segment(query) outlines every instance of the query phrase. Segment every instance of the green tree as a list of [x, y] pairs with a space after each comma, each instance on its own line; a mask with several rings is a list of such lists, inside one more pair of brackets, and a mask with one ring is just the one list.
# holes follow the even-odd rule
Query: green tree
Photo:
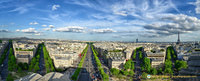
[[139, 51], [139, 59], [142, 59], [143, 58], [142, 53], [143, 52]]
[[31, 61], [31, 64], [35, 64], [36, 62], [36, 58], [34, 56]]
[[27, 63], [22, 64], [24, 65], [24, 69], [23, 67], [24, 70], [28, 70], [28, 66], [29, 67]]
[[133, 76], [134, 75], [134, 71], [132, 70], [130, 70], [129, 73], [130, 76]]
[[131, 69], [131, 64], [132, 60], [127, 60], [124, 66], [125, 69], [128, 70], [126, 69]]
[[40, 57], [39, 53], [36, 58], [39, 59]]
[[14, 79], [11, 74], [8, 74], [7, 79], [6, 77], [6, 81], [14, 81]]
[[152, 68], [152, 74], [155, 75], [157, 74], [157, 69], [156, 68]]
[[166, 51], [164, 49], [160, 49], [161, 53], [162, 52]]
[[109, 81], [109, 75], [105, 73], [103, 75], [103, 81]]
[[121, 73], [126, 76], [130, 73], [126, 70], [121, 70]]
[[173, 70], [170, 68], [165, 68], [164, 72], [166, 73], [164, 74], [168, 74], [173, 75]]
[[150, 59], [146, 57], [143, 59], [144, 64], [143, 65], [145, 70], [146, 70], [149, 74], [151, 70], [151, 66]]
[[187, 62], [183, 61], [176, 60], [175, 64], [175, 68], [179, 71], [183, 68], [187, 68], [188, 64], [187, 66]]
[[147, 78], [147, 73], [143, 72], [141, 76], [144, 80], [145, 79]]
[[20, 67], [18, 67], [18, 72], [22, 73], [20, 72], [22, 72], [22, 68]]
[[167, 50], [167, 59], [170, 60], [171, 60], [171, 52], [169, 48]]
[[8, 69], [9, 71], [13, 71], [16, 70], [17, 65], [16, 64], [16, 59], [14, 55], [13, 54], [13, 49], [11, 47], [9, 51], [8, 62]]
[[37, 72], [40, 68], [39, 67], [39, 63], [36, 63], [34, 67], [34, 71]]
[[158, 71], [159, 74], [163, 74], [162, 68], [159, 68]]
[[113, 75], [118, 75], [119, 73], [121, 71], [115, 68], [113, 68], [112, 67], [111, 72]]
[[165, 68], [172, 68], [172, 61], [167, 59], [165, 62]]
[[135, 48], [135, 50], [132, 57], [134, 59], [136, 59], [137, 48], [136, 50]]
[[131, 70], [134, 70], [135, 69], [134, 62], [132, 60], [131, 66]]

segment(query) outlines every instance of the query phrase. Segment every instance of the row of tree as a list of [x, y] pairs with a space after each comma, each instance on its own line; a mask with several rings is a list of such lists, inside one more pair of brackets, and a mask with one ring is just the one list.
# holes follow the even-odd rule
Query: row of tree
[[[183, 68], [187, 68], [187, 62], [183, 61], [177, 60], [177, 55], [176, 55], [174, 50], [172, 46], [170, 46], [167, 48], [167, 52], [166, 59], [164, 65], [164, 72], [162, 68], [162, 67], [158, 69], [154, 68], [150, 68], [152, 67], [148, 66], [149, 64], [150, 60], [147, 59], [143, 61], [145, 61], [147, 62], [144, 62], [144, 66], [145, 64], [146, 65], [145, 67], [147, 67], [146, 72], [147, 70], [147, 73], [145, 72], [142, 73], [142, 78], [146, 78], [147, 74], [148, 73], [155, 75], [158, 74], [162, 74], [173, 75], [173, 64], [172, 60], [176, 60], [175, 63], [175, 67], [177, 71], [179, 71]], [[145, 59], [147, 57], [143, 58]], [[148, 63], [148, 64], [146, 64], [145, 63]], [[142, 68], [143, 70], [143, 67]]]
[[145, 57], [146, 56], [142, 53], [142, 49], [144, 48], [140, 47], [138, 48], [136, 48], [136, 52], [138, 52], [140, 61], [142, 62], [141, 65], [141, 70], [144, 72], [151, 73], [151, 62], [149, 58]]
[[80, 72], [85, 59], [88, 48], [89, 45], [87, 45], [85, 49], [83, 51], [81, 55], [82, 55], [82, 57], [78, 66], [78, 67], [75, 71], [71, 78], [71, 79], [76, 81]]
[[172, 56], [174, 61], [176, 58], [176, 56], [172, 46], [169, 46], [167, 49], [167, 53], [165, 63], [165, 68], [164, 66], [165, 70], [164, 68], [164, 74], [174, 75], [173, 74], [173, 69]]
[[142, 49], [142, 47], [139, 47], [135, 49], [133, 55], [132, 54], [132, 59], [136, 59], [136, 57], [137, 51], [141, 51]]
[[141, 70], [148, 73], [151, 73], [151, 63], [149, 58], [145, 57], [142, 59]]
[[[137, 51], [139, 55], [138, 56], [140, 57], [138, 57], [141, 62], [142, 62], [140, 66], [141, 66], [141, 68], [142, 72], [143, 72], [141, 77], [145, 79], [146, 79], [148, 74], [153, 74], [154, 75], [158, 74], [158, 72], [156, 68], [152, 68], [151, 65], [151, 60], [149, 58], [145, 57], [144, 53], [142, 52], [143, 50], [141, 49], [143, 49], [141, 46], [140, 48], [136, 48]], [[161, 70], [161, 72], [162, 72], [162, 71]]]
[[188, 67], [188, 66], [186, 61], [176, 60], [175, 65], [176, 70], [179, 71], [183, 68], [184, 69]]
[[[187, 68], [188, 66], [186, 61], [181, 60], [177, 60], [177, 54], [175, 54], [175, 52], [172, 46], [169, 46], [168, 49], [167, 53], [168, 51], [170, 53], [172, 58], [174, 59], [172, 60], [176, 60], [174, 64], [175, 66], [176, 71], [179, 71], [183, 68]], [[169, 56], [169, 58], [170, 58], [170, 57]]]
[[113, 68], [110, 70], [112, 75], [118, 76], [119, 75], [132, 76], [134, 75], [134, 71], [133, 70], [127, 71], [129, 70], [121, 70], [114, 68]]
[[101, 63], [97, 55], [99, 54], [96, 52], [95, 51], [93, 44], [91, 47], [93, 52], [96, 63], [98, 68], [100, 72], [102, 77], [103, 77], [103, 81], [109, 81], [109, 75], [105, 73], [103, 67], [102, 69]]
[[9, 51], [8, 62], [8, 70], [11, 71], [15, 71], [22, 72], [22, 70], [28, 70], [29, 67], [27, 63], [17, 63], [17, 61], [14, 54], [13, 55], [14, 52], [12, 48], [12, 44], [11, 47]]
[[134, 64], [135, 63], [131, 60], [127, 60], [124, 65], [124, 69], [127, 70], [134, 70], [135, 69]]
[[49, 53], [46, 48], [44, 44], [45, 43], [42, 44], [44, 57], [46, 71], [48, 73], [52, 71], [56, 71], [55, 70], [52, 59], [50, 58]]
[[164, 68], [164, 73], [167, 74], [173, 75], [172, 65], [173, 67], [172, 62], [170, 59], [166, 59], [165, 62], [165, 68], [164, 66], [165, 70]]
[[167, 48], [167, 52], [166, 59], [171, 60], [172, 56], [175, 60], [176, 58], [176, 56], [172, 46], [170, 46]]
[[35, 57], [33, 57], [30, 63], [29, 67], [29, 71], [38, 72], [36, 71], [40, 70], [39, 66], [39, 62], [41, 50], [42, 45], [40, 44], [39, 43], [37, 51], [35, 55]]
[[19, 67], [17, 65], [15, 55], [14, 57], [12, 46], [9, 51], [8, 64], [8, 70], [11, 71], [16, 71], [18, 69], [20, 69], [15, 67]]
[[[20, 72], [21, 70], [22, 69], [18, 66], [20, 65], [17, 65], [16, 59], [13, 53], [14, 53], [12, 46], [12, 42], [13, 41], [9, 41], [9, 42], [11, 45], [10, 50], [9, 48], [8, 62], [8, 70], [11, 71], [16, 71]], [[7, 79], [6, 77], [6, 81], [14, 81], [14, 76], [13, 78], [12, 74], [8, 74]]]
[[8, 53], [9, 46], [7, 46], [4, 51], [1, 55], [0, 60], [0, 66], [2, 64], [6, 57], [7, 51]]

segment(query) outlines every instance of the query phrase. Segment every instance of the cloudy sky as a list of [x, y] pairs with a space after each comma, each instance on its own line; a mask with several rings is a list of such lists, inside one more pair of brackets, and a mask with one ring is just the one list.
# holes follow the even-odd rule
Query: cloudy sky
[[81, 40], [104, 41], [133, 41], [137, 38], [141, 41], [177, 41], [177, 33], [179, 32], [181, 35], [181, 41], [200, 41], [200, 0], [0, 0], [0, 38], [24, 37], [37, 38], [59, 39], [74, 40]]

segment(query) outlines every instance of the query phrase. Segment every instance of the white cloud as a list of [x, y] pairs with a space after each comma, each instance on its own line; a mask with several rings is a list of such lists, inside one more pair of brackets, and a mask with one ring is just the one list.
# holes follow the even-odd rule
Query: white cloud
[[51, 28], [43, 28], [43, 30], [47, 31], [51, 30]]
[[40, 33], [36, 33], [33, 35], [43, 35]]
[[110, 33], [117, 32], [109, 28], [105, 28], [107, 29], [94, 29], [90, 31], [93, 33]]
[[188, 3], [191, 4], [197, 7], [195, 9], [196, 13], [196, 14], [200, 14], [200, 0], [196, 0], [196, 2], [192, 2]]
[[47, 25], [42, 25], [42, 27], [47, 27]]
[[49, 25], [50, 28], [54, 28], [54, 25]]
[[36, 31], [35, 28], [29, 28], [25, 29], [21, 29], [23, 30], [17, 29], [16, 32], [28, 33], [25, 35], [42, 35], [41, 32]]
[[[20, 32], [29, 33], [37, 33], [39, 32], [34, 29], [36, 28], [30, 28], [26, 29], [23, 29], [19, 31], [22, 31]], [[20, 30], [18, 30], [15, 31], [18, 31]]]
[[86, 32], [84, 31], [85, 27], [75, 26], [67, 26], [69, 27], [65, 27], [54, 29], [53, 30], [53, 31], [62, 32]]
[[170, 1], [172, 0], [154, 0], [151, 2], [147, 0], [136, 1], [132, 0], [127, 0], [120, 2], [121, 1], [114, 3], [116, 4], [110, 5], [112, 6], [108, 8], [111, 8], [112, 13], [116, 14], [117, 15], [126, 16], [128, 15], [133, 16], [140, 19], [146, 20], [153, 19], [157, 19], [157, 15], [159, 14], [163, 14], [167, 12], [169, 10], [173, 9], [177, 11], [178, 12], [179, 12], [175, 5]]
[[60, 6], [61, 5], [53, 5], [52, 8], [53, 11], [58, 9]]
[[[98, 5], [94, 3], [95, 2], [89, 0], [85, 0], [81, 1], [77, 0], [78, 1], [66, 1], [66, 3], [74, 4], [78, 5], [95, 9], [102, 12], [116, 14], [114, 15], [126, 16], [128, 15], [133, 16], [137, 18], [146, 20], [153, 19], [157, 17], [157, 14], [161, 14], [166, 13], [172, 9], [177, 11], [178, 13], [179, 11], [176, 7], [172, 2], [171, 0], [155, 0], [151, 1], [147, 0], [138, 0], [140, 1], [134, 0], [128, 0], [116, 1], [112, 1], [106, 2], [102, 0], [99, 0], [97, 1]], [[110, 4], [111, 3], [113, 4]]]
[[16, 32], [20, 32], [19, 28], [18, 30], [17, 28]]
[[123, 16], [127, 16], [128, 15], [126, 11], [118, 11], [120, 12], [115, 12], [113, 13], [119, 15]]
[[33, 25], [38, 25], [40, 23], [36, 22], [31, 22], [28, 24]]
[[20, 15], [21, 14], [22, 14], [28, 11], [25, 7], [19, 7], [14, 9], [9, 11], [10, 12], [14, 12], [18, 11]]
[[195, 17], [185, 15], [181, 14], [176, 15], [170, 14], [172, 15], [169, 15], [165, 17], [162, 18], [163, 21], [167, 21], [169, 23], [159, 23], [149, 24], [143, 27], [146, 29], [150, 30], [154, 30], [157, 32], [153, 32], [160, 35], [171, 35], [179, 33], [177, 32], [182, 33], [190, 33], [192, 31], [199, 31], [200, 29], [200, 19], [199, 19]]
[[23, 6], [18, 6], [14, 5], [17, 6], [13, 9], [7, 12], [18, 12], [19, 14], [23, 14], [29, 11], [32, 6], [33, 8], [34, 4], [28, 3], [27, 4], [23, 4]]

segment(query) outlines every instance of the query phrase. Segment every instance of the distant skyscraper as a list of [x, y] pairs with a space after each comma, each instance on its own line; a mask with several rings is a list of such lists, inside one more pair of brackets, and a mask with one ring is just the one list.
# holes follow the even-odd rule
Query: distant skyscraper
[[180, 44], [180, 40], [179, 31], [178, 33], [178, 37], [177, 44]]
[[136, 43], [138, 43], [138, 37], [136, 40]]

